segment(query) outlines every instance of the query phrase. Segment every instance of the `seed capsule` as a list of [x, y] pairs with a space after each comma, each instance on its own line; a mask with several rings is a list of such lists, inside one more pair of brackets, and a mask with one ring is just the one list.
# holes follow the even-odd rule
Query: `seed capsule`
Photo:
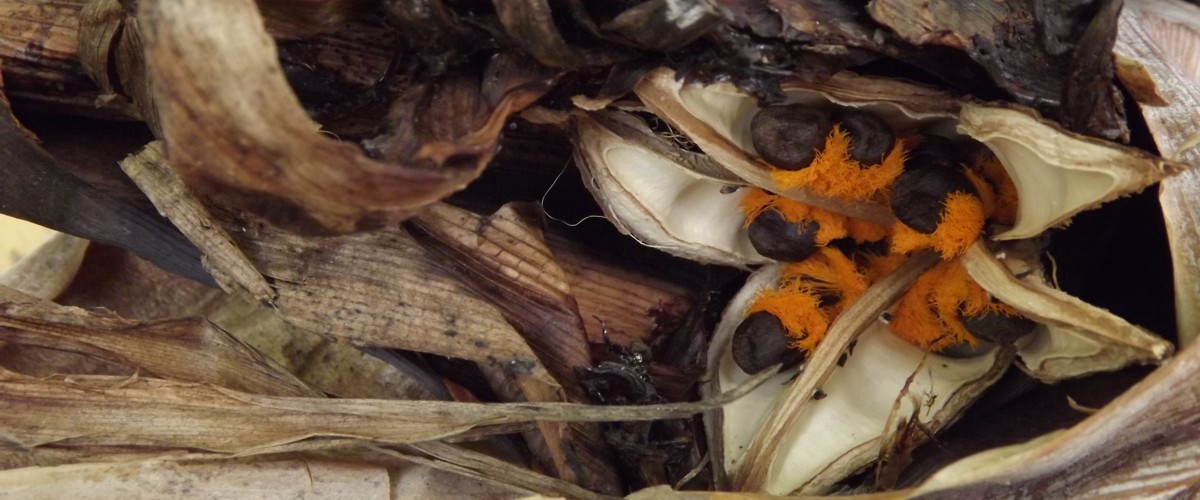
[[778, 363], [782, 363], [786, 369], [801, 363], [805, 356], [805, 352], [789, 347], [794, 340], [789, 336], [780, 319], [765, 310], [751, 314], [739, 325], [732, 338], [732, 355], [735, 362], [746, 373], [757, 373]]
[[895, 132], [886, 122], [873, 114], [855, 109], [842, 109], [834, 113], [834, 120], [838, 123], [839, 127], [849, 135], [851, 145], [849, 151], [850, 157], [857, 162], [863, 168], [880, 164], [895, 145]]
[[753, 117], [750, 125], [751, 139], [760, 156], [774, 167], [785, 170], [799, 170], [809, 166], [816, 156], [816, 152], [824, 146], [826, 138], [832, 129], [833, 122], [828, 113], [822, 110], [799, 104], [761, 108]]
[[1000, 344], [1010, 344], [1032, 331], [1036, 327], [1036, 323], [1020, 315], [1011, 315], [985, 309], [981, 314], [973, 316], [961, 316], [962, 322], [967, 331], [976, 336]]
[[893, 188], [891, 207], [897, 219], [918, 232], [931, 234], [935, 232], [943, 214], [943, 210], [950, 194], [955, 192], [968, 193], [978, 197], [976, 190], [964, 173], [962, 164], [958, 162], [956, 148], [945, 139], [934, 140], [930, 137], [924, 140], [920, 146], [913, 151], [903, 173], [897, 178]]
[[778, 210], [768, 209], [757, 215], [747, 228], [747, 235], [754, 248], [763, 256], [777, 261], [796, 262], [801, 261], [812, 255], [817, 250], [816, 234], [821, 226], [817, 221], [788, 222]]

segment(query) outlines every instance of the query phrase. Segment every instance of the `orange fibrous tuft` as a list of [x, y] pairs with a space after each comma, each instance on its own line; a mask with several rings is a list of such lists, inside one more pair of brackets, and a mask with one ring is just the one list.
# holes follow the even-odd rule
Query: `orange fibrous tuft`
[[767, 312], [778, 318], [793, 340], [791, 347], [811, 351], [823, 339], [830, 321], [820, 309], [820, 298], [813, 293], [800, 289], [785, 287], [775, 290], [766, 290], [760, 293], [753, 304], [747, 311], [747, 316], [760, 311]]
[[981, 235], [985, 217], [983, 204], [979, 198], [969, 193], [953, 192], [948, 195], [944, 204], [940, 220], [935, 231], [931, 234], [924, 234], [916, 231], [900, 222], [896, 222], [893, 227], [891, 249], [892, 253], [909, 253], [917, 249], [931, 248], [939, 252], [944, 261], [959, 255]]
[[788, 264], [783, 268], [781, 280], [782, 287], [802, 289], [815, 294], [819, 297], [838, 297], [835, 302], [824, 309], [830, 318], [834, 317], [861, 296], [869, 285], [866, 277], [861, 274], [854, 262], [837, 249], [825, 247], [804, 261]]
[[[792, 348], [812, 350], [823, 338], [831, 321], [847, 307], [863, 294], [868, 286], [868, 281], [858, 270], [853, 261], [836, 249], [825, 247], [804, 261], [785, 265], [782, 270], [778, 289], [761, 292], [746, 314], [764, 311], [777, 317], [793, 339]], [[829, 304], [822, 305], [823, 297]]]
[[968, 332], [962, 322], [960, 314], [973, 316], [988, 310], [1007, 313], [1012, 311], [1005, 305], [991, 301], [986, 291], [972, 280], [958, 260], [942, 262], [921, 276], [897, 303], [890, 326], [896, 335], [922, 348], [936, 352], [953, 345], [965, 342], [974, 346], [979, 340]]
[[752, 188], [739, 203], [746, 216], [745, 226], [749, 226], [763, 211], [773, 209], [780, 213], [784, 219], [790, 222], [816, 221], [819, 225], [815, 238], [818, 245], [825, 245], [833, 240], [849, 236], [853, 237], [857, 242], [877, 241], [886, 236], [886, 228], [863, 221], [854, 220], [833, 212], [801, 203], [781, 195], [773, 194], [758, 188]]
[[1014, 225], [1019, 201], [1016, 188], [1003, 165], [995, 156], [985, 155], [976, 162], [972, 170], [988, 182], [995, 194], [994, 208], [988, 212], [988, 218], [996, 223], [1009, 226]]
[[864, 252], [856, 255], [863, 273], [869, 283], [873, 283], [889, 275], [897, 269], [908, 258], [906, 255], [893, 253], [883, 254]]
[[781, 190], [805, 188], [827, 196], [854, 201], [861, 201], [870, 199], [892, 183], [902, 172], [906, 154], [904, 140], [898, 140], [879, 165], [862, 165], [850, 157], [851, 138], [836, 123], [827, 137], [823, 148], [808, 167], [793, 171], [778, 169], [773, 170], [772, 179]]

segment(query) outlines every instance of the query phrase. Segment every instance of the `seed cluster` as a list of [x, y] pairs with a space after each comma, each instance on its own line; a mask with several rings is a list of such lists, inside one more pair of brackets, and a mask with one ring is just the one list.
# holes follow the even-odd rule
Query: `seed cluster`
[[780, 192], [798, 187], [845, 201], [878, 203], [889, 207], [897, 220], [890, 228], [809, 206], [763, 189], [751, 189], [741, 201], [751, 245], [763, 256], [786, 263], [777, 287], [759, 293], [733, 337], [733, 359], [749, 374], [780, 362], [793, 366], [822, 339], [830, 322], [874, 281], [891, 272], [912, 251], [933, 248], [944, 260], [920, 278], [896, 305], [890, 327], [895, 334], [924, 349], [949, 355], [986, 353], [987, 342], [1010, 343], [1032, 330], [1034, 323], [1018, 315], [1011, 307], [993, 300], [968, 275], [956, 258], [983, 233], [986, 222], [1010, 226], [1015, 220], [1017, 194], [1001, 163], [987, 153], [968, 155], [963, 146], [945, 137], [895, 130], [883, 120], [867, 112], [839, 107], [823, 108], [795, 104], [762, 108], [751, 121], [751, 138], [762, 162], [772, 168], [772, 178]]

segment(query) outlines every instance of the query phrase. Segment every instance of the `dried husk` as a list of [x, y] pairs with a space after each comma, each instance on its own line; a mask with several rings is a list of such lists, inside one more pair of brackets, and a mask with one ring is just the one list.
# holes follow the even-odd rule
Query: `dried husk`
[[[1031, 110], [1014, 105], [976, 103], [921, 86], [895, 81], [841, 73], [819, 85], [792, 83], [783, 86], [789, 102], [834, 103], [871, 110], [898, 128], [918, 128], [927, 133], [954, 136], [959, 133], [986, 145], [1004, 165], [1017, 188], [1020, 201], [1015, 226], [997, 232], [995, 239], [1029, 238], [1068, 221], [1071, 216], [1121, 196], [1137, 192], [1180, 169], [1179, 165], [1131, 148], [1068, 132], [1058, 125], [1041, 118]], [[770, 168], [754, 159], [758, 156], [749, 138], [749, 122], [758, 106], [754, 98], [729, 84], [698, 85], [680, 82], [670, 70], [657, 70], [641, 82], [636, 90], [646, 106], [688, 135], [700, 148], [747, 182], [806, 203], [862, 219], [886, 223], [891, 218], [884, 207], [866, 203], [851, 203], [819, 197], [805, 190], [777, 190], [770, 178]]]
[[1116, 370], [1134, 364], [1155, 364], [1169, 357], [1175, 351], [1171, 343], [1103, 309], [1091, 305], [1048, 285], [1041, 270], [1035, 245], [1029, 243], [1001, 246], [1000, 252], [1006, 255], [1002, 263], [981, 241], [969, 248], [962, 258], [962, 263], [973, 279], [993, 296], [1039, 324], [1035, 331], [1018, 342], [1018, 355], [1026, 372], [1041, 380], [1051, 382], [1098, 372]]
[[1017, 188], [1020, 201], [1015, 226], [994, 235], [994, 239], [1018, 239], [1034, 237], [1050, 228], [1063, 225], [1074, 215], [1120, 197], [1135, 193], [1179, 170], [1180, 165], [1135, 149], [1070, 132], [1051, 122], [1040, 118], [1029, 109], [967, 103], [959, 114], [958, 131], [985, 144], [1003, 164]]
[[[736, 178], [725, 180], [699, 172], [704, 157], [665, 143], [636, 118], [616, 112], [598, 112], [574, 117], [575, 162], [588, 180], [585, 184], [597, 199], [607, 218], [623, 233], [631, 235], [644, 245], [699, 262], [738, 266], [770, 262], [754, 249], [742, 227], [743, 215], [737, 204], [746, 192], [722, 194], [722, 190], [739, 182]], [[692, 169], [684, 165], [698, 165]]]

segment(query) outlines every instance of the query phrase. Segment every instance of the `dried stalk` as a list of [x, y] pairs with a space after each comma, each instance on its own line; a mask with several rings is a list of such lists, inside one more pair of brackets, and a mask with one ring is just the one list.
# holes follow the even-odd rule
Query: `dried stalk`
[[448, 438], [484, 426], [539, 421], [590, 422], [679, 418], [710, 409], [740, 397], [769, 377], [769, 373], [717, 398], [701, 402], [636, 406], [593, 406], [562, 403], [497, 403], [493, 404], [281, 397], [240, 392], [213, 386], [152, 379], [93, 376], [35, 379], [4, 371], [0, 384], [0, 399], [11, 403], [0, 419], [6, 441], [22, 447], [53, 446], [62, 447], [123, 446], [198, 450], [229, 454], [274, 452], [290, 444], [323, 438], [347, 437], [381, 443], [402, 444]]
[[204, 255], [204, 262], [223, 289], [230, 293], [242, 292], [262, 304], [271, 304], [275, 294], [262, 276], [235, 245], [230, 237], [213, 219], [203, 204], [192, 195], [177, 174], [165, 161], [162, 142], [156, 141], [121, 162], [121, 168], [138, 186], [155, 205]]

